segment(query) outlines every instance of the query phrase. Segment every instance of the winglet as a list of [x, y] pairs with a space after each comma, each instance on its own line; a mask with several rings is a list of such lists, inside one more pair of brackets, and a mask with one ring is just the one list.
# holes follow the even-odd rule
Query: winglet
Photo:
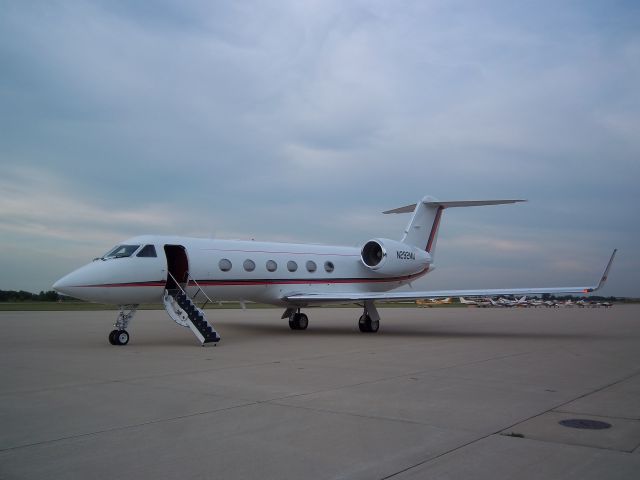
[[608, 278], [609, 273], [612, 263], [617, 252], [617, 248], [614, 249], [602, 276], [600, 280], [595, 288], [589, 288], [584, 290], [584, 293], [588, 293], [593, 292], [600, 289], [604, 285]]

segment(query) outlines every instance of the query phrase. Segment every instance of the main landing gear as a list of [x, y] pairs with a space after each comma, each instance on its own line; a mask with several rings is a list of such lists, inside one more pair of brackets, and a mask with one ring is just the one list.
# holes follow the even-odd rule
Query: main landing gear
[[115, 329], [111, 331], [108, 338], [111, 345], [116, 345], [123, 346], [128, 344], [130, 337], [126, 329], [129, 323], [135, 314], [138, 304], [134, 305], [121, 305], [117, 320], [114, 325]]
[[[373, 301], [365, 301], [363, 314], [359, 317], [358, 326], [361, 333], [374, 333], [378, 332], [380, 324], [380, 317]], [[296, 308], [288, 307], [282, 315], [282, 319], [289, 318], [289, 326], [291, 330], [306, 330], [309, 322], [306, 314], [300, 312], [300, 308]]]
[[292, 313], [289, 317], [289, 326], [291, 330], [303, 330], [307, 329], [308, 325], [308, 318], [306, 314], [300, 312], [300, 308], [296, 312]]
[[358, 325], [360, 332], [365, 333], [374, 333], [378, 332], [380, 323], [380, 318], [376, 308], [372, 301], [367, 301], [364, 306], [364, 310], [363, 314], [359, 317]]

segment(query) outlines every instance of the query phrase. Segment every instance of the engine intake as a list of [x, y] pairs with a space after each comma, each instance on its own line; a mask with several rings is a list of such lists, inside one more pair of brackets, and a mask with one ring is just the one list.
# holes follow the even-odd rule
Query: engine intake
[[382, 245], [376, 241], [368, 241], [362, 249], [361, 256], [363, 263], [367, 266], [371, 268], [378, 266], [383, 259], [385, 254]]
[[387, 239], [374, 239], [365, 243], [361, 250], [361, 260], [365, 267], [385, 276], [401, 276], [414, 274], [426, 269], [432, 260], [430, 254], [425, 251], [404, 243]]

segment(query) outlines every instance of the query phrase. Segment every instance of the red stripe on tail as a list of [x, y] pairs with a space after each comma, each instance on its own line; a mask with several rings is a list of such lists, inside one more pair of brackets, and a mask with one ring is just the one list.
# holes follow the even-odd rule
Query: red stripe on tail
[[439, 206], [435, 216], [432, 228], [429, 237], [427, 245], [425, 250], [430, 253], [432, 249], [439, 226], [442, 213], [445, 207]]

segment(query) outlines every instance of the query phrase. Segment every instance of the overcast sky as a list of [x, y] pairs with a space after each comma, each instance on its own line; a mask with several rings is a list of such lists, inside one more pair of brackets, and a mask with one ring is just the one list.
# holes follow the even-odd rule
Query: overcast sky
[[448, 210], [443, 218], [434, 272], [419, 283], [420, 289], [555, 286], [596, 281], [614, 247], [620, 250], [604, 295], [640, 295], [640, 1], [330, 1], [146, 1], [0, 0], [0, 289], [48, 290], [55, 280], [130, 236], [145, 233], [359, 245], [373, 237], [399, 238], [408, 215], [383, 216], [380, 211], [415, 202], [428, 193], [442, 200], [525, 198], [528, 204]]

